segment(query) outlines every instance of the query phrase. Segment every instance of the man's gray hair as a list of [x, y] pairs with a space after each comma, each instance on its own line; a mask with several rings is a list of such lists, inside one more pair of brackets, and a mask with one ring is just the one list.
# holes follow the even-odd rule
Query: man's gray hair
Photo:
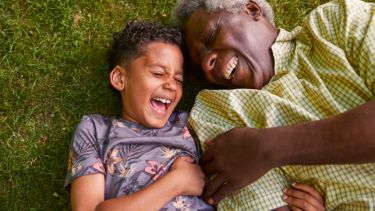
[[[218, 9], [224, 9], [228, 11], [228, 12], [237, 13], [245, 10], [247, 4], [250, 0], [177, 0], [176, 4], [172, 11], [171, 20], [173, 24], [182, 28], [182, 26], [192, 14], [196, 10], [201, 7], [205, 9], [205, 10], [209, 12], [214, 11]], [[274, 25], [274, 17], [272, 8], [266, 0], [252, 0], [259, 5], [263, 12], [263, 16]]]

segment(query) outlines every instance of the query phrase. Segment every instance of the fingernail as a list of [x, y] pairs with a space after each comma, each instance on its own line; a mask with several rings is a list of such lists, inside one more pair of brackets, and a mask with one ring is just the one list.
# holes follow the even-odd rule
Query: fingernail
[[209, 198], [207, 202], [212, 205], [214, 205], [214, 201], [211, 197], [210, 200]]
[[285, 188], [281, 191], [284, 193], [286, 193], [287, 189], [288, 188]]
[[293, 182], [292, 185], [293, 187], [296, 186], [296, 182]]
[[206, 145], [207, 145], [207, 146], [212, 144], [212, 140], [207, 140], [203, 143]]
[[282, 198], [284, 201], [287, 200], [288, 196], [287, 195], [283, 195]]

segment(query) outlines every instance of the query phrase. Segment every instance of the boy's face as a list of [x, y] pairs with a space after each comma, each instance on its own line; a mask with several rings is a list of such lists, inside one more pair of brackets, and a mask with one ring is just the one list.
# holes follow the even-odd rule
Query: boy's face
[[133, 60], [128, 69], [122, 69], [123, 74], [122, 78], [124, 82], [124, 87], [121, 91], [123, 106], [123, 118], [128, 120], [137, 122], [149, 128], [161, 128], [167, 123], [168, 119], [182, 96], [183, 68], [183, 57], [182, 53], [178, 47], [174, 45], [161, 42], [152, 42], [146, 46], [142, 55]]

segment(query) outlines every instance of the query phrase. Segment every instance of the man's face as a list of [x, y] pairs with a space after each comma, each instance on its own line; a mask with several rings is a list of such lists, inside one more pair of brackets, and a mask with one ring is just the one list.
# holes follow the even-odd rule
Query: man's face
[[270, 48], [277, 35], [277, 30], [264, 17], [249, 10], [235, 14], [230, 13], [224, 10], [219, 10], [212, 13], [205, 12], [201, 7], [193, 13], [184, 26], [185, 35], [192, 61], [197, 66], [201, 67], [206, 77], [210, 82], [232, 88], [245, 88], [260, 89], [267, 84], [273, 75], [273, 59]]

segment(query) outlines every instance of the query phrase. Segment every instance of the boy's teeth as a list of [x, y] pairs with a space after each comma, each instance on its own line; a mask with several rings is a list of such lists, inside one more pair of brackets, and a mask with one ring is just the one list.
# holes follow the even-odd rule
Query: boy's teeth
[[165, 104], [170, 104], [171, 102], [172, 101], [167, 99], [161, 98], [154, 98], [154, 100], [156, 100]]
[[227, 80], [231, 79], [232, 74], [234, 70], [238, 63], [238, 57], [234, 56], [236, 57], [234, 57], [230, 60], [229, 65], [225, 72], [224, 73], [223, 77], [226, 79], [229, 79]]

